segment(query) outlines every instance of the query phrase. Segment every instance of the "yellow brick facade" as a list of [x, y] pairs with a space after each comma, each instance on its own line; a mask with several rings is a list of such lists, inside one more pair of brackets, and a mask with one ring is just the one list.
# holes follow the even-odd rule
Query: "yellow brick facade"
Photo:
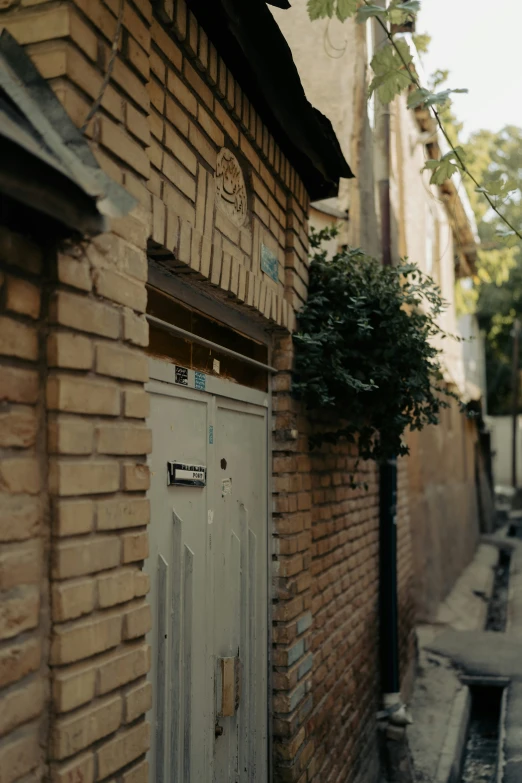
[[[46, 256], [18, 235], [2, 227], [0, 241], [2, 272], [2, 328], [0, 347], [2, 418], [0, 485], [0, 585], [2, 605], [0, 616], [0, 697], [2, 704], [2, 775], [12, 782], [32, 772], [36, 779], [97, 781], [137, 760], [141, 763], [148, 744], [149, 728], [142, 718], [150, 706], [150, 687], [144, 682], [151, 661], [144, 638], [152, 623], [146, 597], [150, 585], [141, 567], [147, 552], [146, 526], [149, 520], [147, 457], [152, 439], [144, 421], [148, 411], [143, 384], [147, 377], [147, 360], [139, 344], [143, 342], [142, 332], [128, 329], [129, 317], [139, 321], [145, 296], [144, 279], [128, 274], [129, 296], [123, 306], [121, 289], [101, 288], [99, 271], [85, 256], [65, 250]], [[141, 258], [146, 269], [146, 227], [132, 217], [117, 230], [139, 243], [125, 242], [116, 233], [110, 236], [115, 262]], [[137, 285], [141, 292], [128, 306]]]
[[[82, 127], [93, 103], [100, 96], [118, 28], [118, 49], [99, 109], [87, 125], [86, 135], [102, 168], [135, 196], [139, 204], [130, 217], [112, 221], [111, 231], [90, 241], [48, 247], [48, 240], [31, 244], [3, 226], [0, 235], [0, 398], [5, 405], [0, 412], [0, 586], [2, 605], [0, 616], [0, 766], [6, 781], [50, 779], [54, 783], [147, 783], [150, 728], [144, 717], [151, 705], [150, 652], [145, 640], [152, 621], [146, 598], [150, 584], [141, 567], [148, 554], [149, 476], [146, 461], [153, 444], [145, 422], [148, 415], [146, 289], [148, 258], [211, 289], [213, 294], [286, 331], [295, 328], [295, 312], [307, 293], [307, 197], [305, 187], [183, 0], [162, 6], [145, 0], [72, 0], [63, 3], [25, 1], [3, 5], [0, 21], [25, 48], [78, 127]], [[218, 203], [215, 168], [223, 146], [239, 161], [248, 198], [244, 224], [234, 223]], [[278, 281], [261, 271], [260, 256], [262, 243], [278, 258]]]
[[35, 283], [42, 273], [44, 261], [40, 250], [30, 242], [2, 230], [0, 234], [0, 352], [1, 358], [0, 379], [0, 593], [0, 698], [2, 703], [0, 722], [0, 768], [6, 780], [17, 780], [35, 769], [41, 772], [45, 758], [39, 741], [47, 731], [46, 703], [50, 694], [46, 668], [46, 651], [50, 625], [47, 558], [49, 543], [48, 507], [45, 474], [45, 454], [42, 441], [45, 417], [44, 404], [41, 394], [41, 377], [44, 346], [40, 337], [42, 306], [41, 290]]
[[[85, 128], [97, 159], [109, 175], [124, 186], [142, 203], [150, 229], [151, 247], [169, 252], [185, 267], [229, 297], [249, 307], [280, 326], [293, 329], [295, 311], [306, 294], [307, 273], [306, 190], [298, 176], [205, 33], [181, 0], [166, 8], [157, 3], [155, 16], [150, 0], [124, 1], [118, 52], [99, 110]], [[76, 124], [81, 128], [92, 105], [100, 93], [118, 23], [119, 3], [99, 0], [72, 0], [57, 7], [47, 3], [11, 8], [1, 16], [1, 23], [24, 45], [41, 73], [48, 80]], [[89, 248], [89, 258], [96, 268], [95, 291], [141, 312], [145, 309], [145, 294], [139, 284], [121, 286], [121, 274], [134, 266], [134, 258], [121, 260], [119, 268], [113, 268], [112, 238], [108, 237]], [[248, 191], [248, 217], [243, 226], [236, 225], [216, 206], [215, 189], [216, 162], [219, 150], [225, 146], [232, 151], [240, 163]], [[260, 270], [260, 245], [264, 244], [277, 256], [280, 276], [277, 283]]]

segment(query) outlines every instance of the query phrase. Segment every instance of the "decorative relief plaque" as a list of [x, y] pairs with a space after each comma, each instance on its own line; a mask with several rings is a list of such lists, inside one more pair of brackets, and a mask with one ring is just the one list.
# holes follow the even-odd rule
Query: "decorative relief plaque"
[[218, 154], [216, 171], [215, 175], [217, 202], [219, 208], [239, 227], [245, 224], [247, 213], [247, 192], [244, 177], [239, 162], [230, 150], [222, 148]]

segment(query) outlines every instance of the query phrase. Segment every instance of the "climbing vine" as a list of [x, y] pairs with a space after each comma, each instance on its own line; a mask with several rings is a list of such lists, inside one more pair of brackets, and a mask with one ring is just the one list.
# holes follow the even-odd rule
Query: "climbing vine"
[[427, 424], [437, 424], [440, 409], [448, 406], [447, 390], [438, 384], [441, 377], [438, 351], [433, 338], [446, 337], [436, 321], [445, 307], [439, 288], [413, 264], [405, 262], [396, 267], [385, 267], [359, 249], [345, 249], [328, 260], [322, 243], [336, 234], [336, 229], [328, 228], [311, 234], [311, 257], [308, 299], [299, 315], [298, 330], [294, 337], [296, 369], [294, 393], [305, 402], [310, 411], [332, 411], [336, 427], [325, 427], [315, 437], [316, 441], [336, 442], [342, 437], [357, 443], [360, 458], [381, 460], [409, 452], [402, 435], [406, 429], [421, 429]]
[[420, 0], [392, 0], [386, 8], [364, 0], [307, 0], [308, 12], [311, 20], [336, 17], [342, 22], [352, 17], [361, 24], [374, 17], [385, 34], [386, 43], [376, 51], [371, 63], [374, 76], [369, 88], [370, 96], [375, 92], [382, 103], [389, 103], [403, 91], [408, 90], [408, 107], [413, 109], [423, 105], [431, 111], [440, 130], [451, 149], [438, 160], [426, 160], [425, 168], [431, 171], [430, 183], [440, 185], [458, 171], [464, 173], [472, 182], [477, 193], [481, 194], [506, 228], [500, 232], [504, 238], [517, 237], [522, 240], [522, 229], [518, 229], [501, 210], [501, 205], [510, 192], [509, 183], [501, 181], [483, 186], [467, 165], [463, 148], [454, 144], [443, 123], [441, 113], [448, 104], [451, 94], [468, 91], [464, 89], [447, 89], [437, 92], [427, 89], [421, 85], [414, 66], [413, 57], [408, 41], [402, 36], [398, 36], [392, 31], [413, 21], [420, 8]]

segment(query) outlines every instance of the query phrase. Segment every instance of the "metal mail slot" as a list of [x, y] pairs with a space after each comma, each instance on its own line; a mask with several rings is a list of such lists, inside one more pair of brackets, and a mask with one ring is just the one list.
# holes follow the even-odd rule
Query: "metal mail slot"
[[174, 461], [167, 463], [167, 486], [175, 485], [201, 487], [206, 486], [206, 466], [198, 466]]

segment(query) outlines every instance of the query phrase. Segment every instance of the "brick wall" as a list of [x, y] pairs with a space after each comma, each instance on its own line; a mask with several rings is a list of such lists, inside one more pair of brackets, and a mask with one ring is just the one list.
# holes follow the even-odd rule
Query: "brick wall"
[[[151, 251], [168, 257], [167, 265], [211, 283], [217, 294], [245, 305], [281, 327], [294, 328], [294, 310], [306, 295], [307, 236], [303, 224], [309, 198], [298, 176], [206, 34], [182, 0], [155, 4], [156, 17], [150, 0], [125, 0], [118, 53], [100, 109], [86, 128], [96, 157], [108, 174], [137, 197], [151, 217]], [[66, 3], [11, 4], [0, 16], [1, 22], [24, 45], [44, 77], [48, 79], [73, 120], [80, 127], [98, 94], [110, 59], [110, 50], [117, 28], [118, 0], [72, 0]], [[248, 220], [240, 227], [216, 207], [214, 176], [218, 152], [225, 145], [240, 161], [248, 191]], [[277, 256], [280, 277], [276, 282], [260, 269], [260, 249], [262, 242]]]
[[[357, 459], [356, 448], [348, 444], [324, 445], [319, 449], [309, 450], [308, 436], [320, 423], [320, 417], [307, 415], [289, 394], [293, 353], [291, 338], [281, 339], [273, 363], [280, 371], [273, 381], [274, 512], [273, 517], [274, 539], [273, 674], [276, 781], [315, 782], [377, 781], [379, 771], [376, 717], [380, 699], [378, 589], [379, 561], [379, 505], [378, 472], [374, 463], [361, 463], [354, 478], [369, 487], [351, 488], [351, 479]], [[399, 465], [398, 546], [401, 674], [407, 682], [414, 654], [411, 544], [406, 463]]]
[[52, 630], [50, 654], [52, 677], [52, 716], [49, 756], [53, 781], [102, 780], [121, 774], [121, 781], [147, 781], [147, 767], [143, 758], [149, 743], [149, 726], [142, 718], [151, 705], [151, 685], [145, 681], [151, 657], [143, 638], [151, 626], [150, 609], [145, 599], [149, 588], [148, 577], [140, 570], [148, 551], [146, 527], [149, 521], [149, 503], [144, 494], [150, 483], [145, 459], [151, 448], [151, 435], [144, 422], [148, 412], [148, 398], [142, 386], [148, 377], [147, 359], [142, 350], [149, 337], [145, 316], [147, 263], [145, 249], [149, 227], [138, 219], [129, 218], [114, 225], [114, 232], [96, 239], [86, 252], [79, 248], [59, 252], [50, 288], [47, 348], [47, 438], [49, 457], [49, 493], [51, 498], [53, 531], [51, 561]]
[[[100, 165], [117, 182], [126, 187], [141, 203], [135, 217], [113, 223], [112, 232], [85, 244], [60, 250], [39, 287], [47, 290], [38, 356], [33, 346], [23, 358], [42, 362], [40, 382], [34, 393], [41, 403], [42, 488], [50, 494], [49, 526], [52, 532], [44, 570], [50, 570], [51, 640], [46, 660], [52, 672], [49, 692], [50, 734], [46, 757], [53, 782], [117, 780], [121, 783], [138, 783], [147, 779], [148, 725], [142, 719], [152, 700], [145, 678], [150, 662], [144, 636], [152, 623], [145, 597], [149, 586], [140, 566], [148, 552], [146, 527], [150, 513], [145, 495], [149, 482], [145, 460], [152, 443], [144, 422], [148, 412], [146, 354], [148, 330], [145, 318], [147, 266], [146, 251], [176, 274], [191, 272], [193, 280], [212, 285], [214, 293], [284, 328], [294, 328], [294, 310], [306, 296], [306, 213], [308, 198], [301, 181], [183, 0], [170, 4], [170, 13], [156, 3], [157, 18], [149, 1], [76, 0], [64, 3], [7, 3], [0, 14], [1, 23], [22, 43], [79, 128], [100, 91], [109, 63], [120, 7], [123, 12], [117, 57], [99, 109], [85, 131]], [[226, 145], [241, 164], [248, 193], [248, 220], [240, 228], [217, 208], [214, 176], [219, 148]], [[279, 260], [278, 280], [274, 281], [260, 269], [260, 244], [266, 244]], [[21, 328], [33, 320], [30, 312], [18, 320], [11, 344], [37, 339]], [[28, 585], [24, 589], [35, 615], [38, 586]], [[36, 477], [31, 485], [24, 492], [37, 492]]]
[[[47, 394], [40, 388], [43, 467], [49, 454], [48, 476], [42, 473], [42, 490], [50, 495], [51, 666], [49, 763], [53, 783], [107, 781], [146, 783], [148, 730], [144, 717], [152, 696], [145, 680], [150, 655], [143, 639], [152, 622], [145, 598], [149, 586], [140, 566], [147, 555], [148, 479], [145, 456], [152, 446], [144, 421], [148, 414], [146, 355], [148, 331], [144, 315], [146, 304], [147, 255], [171, 274], [184, 275], [229, 303], [291, 331], [308, 282], [306, 223], [308, 197], [300, 180], [220, 56], [182, 0], [153, 7], [148, 0], [125, 0], [118, 52], [109, 85], [86, 134], [102, 167], [140, 200], [135, 216], [113, 224], [111, 232], [85, 245], [61, 249], [48, 271], [40, 353]], [[375, 710], [379, 699], [377, 637], [378, 502], [375, 467], [364, 466], [369, 492], [349, 489], [349, 473], [355, 455], [345, 447], [310, 453], [307, 438], [311, 424], [290, 396], [291, 339], [281, 338], [274, 360], [280, 371], [274, 378], [274, 486], [273, 685], [275, 777], [281, 781], [371, 781], [375, 775]], [[116, 0], [73, 0], [64, 3], [8, 4], [0, 19], [26, 48], [79, 127], [97, 96], [107, 69], [120, 6]], [[218, 153], [224, 144], [239, 160], [248, 190], [248, 220], [240, 227], [218, 210], [214, 175]], [[402, 494], [399, 528], [402, 661], [405, 671], [411, 646], [409, 524]], [[278, 282], [261, 271], [259, 255], [262, 242], [278, 257]], [[24, 315], [15, 319], [24, 325], [32, 318]]]
[[416, 518], [412, 513], [408, 468], [411, 457], [400, 459], [398, 465], [397, 552], [398, 574], [399, 647], [401, 686], [404, 700], [408, 700], [411, 695], [415, 673], [416, 653], [415, 625], [416, 619], [415, 582], [415, 564], [413, 543]]
[[[147, 325], [144, 318], [147, 226], [131, 218], [114, 227], [137, 243], [126, 241], [115, 233], [99, 238], [110, 250], [109, 260], [92, 264], [82, 247], [43, 255], [39, 248], [4, 228], [0, 230], [1, 295], [0, 336], [1, 459], [0, 476], [0, 588], [3, 597], [0, 618], [0, 693], [0, 765], [4, 781], [18, 780], [33, 770], [35, 781], [48, 773], [52, 781], [101, 781], [123, 770], [122, 781], [145, 781], [149, 726], [142, 720], [151, 703], [151, 687], [144, 679], [149, 667], [149, 651], [143, 640], [152, 620], [145, 599], [149, 585], [141, 566], [147, 554], [148, 474], [144, 460], [151, 447], [150, 433], [144, 424], [149, 404], [142, 385], [147, 378], [147, 359], [139, 347], [147, 342]], [[133, 274], [119, 275], [113, 268], [134, 260]]]
[[[150, 101], [150, 176], [148, 185], [152, 195], [152, 239], [156, 244], [174, 255], [178, 269], [190, 271], [213, 286], [216, 294], [245, 305], [280, 326], [294, 328], [294, 311], [305, 298], [307, 278], [306, 265], [308, 244], [305, 221], [308, 198], [302, 183], [214, 46], [182, 1], [170, 11], [162, 10], [166, 25], [153, 20], [151, 31], [150, 78], [148, 86]], [[248, 196], [248, 219], [240, 227], [216, 206], [215, 172], [218, 152], [224, 145], [237, 157], [245, 177]], [[260, 269], [260, 247], [265, 244], [279, 260], [279, 280], [274, 281]], [[167, 33], [171, 29], [178, 41]]]
[[[142, 717], [151, 704], [150, 685], [145, 682], [150, 656], [143, 638], [152, 620], [145, 599], [149, 583], [140, 566], [147, 553], [148, 475], [143, 456], [151, 449], [150, 434], [143, 424], [149, 405], [142, 386], [146, 378], [146, 359], [140, 348], [147, 338], [143, 296], [135, 296], [144, 277], [147, 226], [131, 218], [115, 228], [122, 234], [135, 237], [136, 246], [114, 233], [98, 239], [86, 253], [69, 249], [50, 263], [43, 282], [24, 271], [40, 272], [40, 254], [12, 236], [4, 245], [23, 248], [22, 270], [10, 261], [3, 287], [10, 328], [3, 328], [3, 398], [8, 400], [2, 446], [31, 450], [31, 462], [20, 461], [9, 475], [10, 459], [2, 464], [3, 504], [16, 509], [16, 518], [7, 516], [4, 535], [12, 536], [13, 522], [28, 542], [2, 547], [2, 588], [22, 590], [32, 620], [15, 630], [24, 635], [5, 648], [7, 697], [17, 676], [30, 696], [11, 711], [6, 701], [7, 731], [23, 723], [19, 758], [30, 764], [39, 762], [36, 731], [46, 731], [50, 712], [49, 762], [53, 781], [100, 780], [145, 781], [148, 728]], [[368, 490], [350, 488], [350, 473], [356, 457], [352, 447], [325, 447], [316, 453], [308, 449], [309, 421], [289, 395], [291, 343], [286, 337], [274, 359], [282, 371], [274, 379], [274, 570], [273, 689], [276, 780], [371, 780], [375, 771], [375, 714], [378, 703], [378, 489], [376, 467], [364, 464], [358, 477], [368, 483]], [[402, 657], [404, 671], [410, 655], [410, 541], [402, 470], [399, 493], [399, 554]], [[33, 566], [44, 550], [36, 535], [36, 508], [45, 509], [46, 489], [50, 497], [51, 646], [40, 659], [39, 639], [48, 637], [47, 582], [18, 587], [24, 578], [33, 583], [46, 569]], [[133, 258], [132, 274], [120, 275], [116, 288], [108, 287], [104, 273]], [[38, 381], [46, 384], [46, 409], [28, 405], [38, 399]], [[44, 673], [34, 674], [41, 662], [51, 667], [50, 689]], [[39, 472], [43, 495], [40, 506], [34, 504]], [[4, 752], [17, 753], [18, 731]], [[39, 593], [43, 595], [41, 620], [37, 615]], [[35, 361], [35, 369], [27, 375], [26, 362]], [[33, 756], [24, 743], [33, 741]], [[32, 688], [42, 689], [39, 702]], [[43, 713], [44, 696], [51, 700]], [[40, 290], [46, 291], [41, 310]]]
[[42, 749], [45, 745], [48, 726], [46, 704], [49, 689], [46, 667], [48, 652], [49, 618], [49, 592], [47, 562], [50, 533], [46, 485], [44, 411], [41, 383], [45, 358], [45, 344], [40, 332], [42, 309], [41, 282], [43, 271], [43, 257], [37, 246], [0, 226], [0, 704], [0, 767], [2, 780], [15, 781], [33, 772], [39, 779], [45, 758]]

